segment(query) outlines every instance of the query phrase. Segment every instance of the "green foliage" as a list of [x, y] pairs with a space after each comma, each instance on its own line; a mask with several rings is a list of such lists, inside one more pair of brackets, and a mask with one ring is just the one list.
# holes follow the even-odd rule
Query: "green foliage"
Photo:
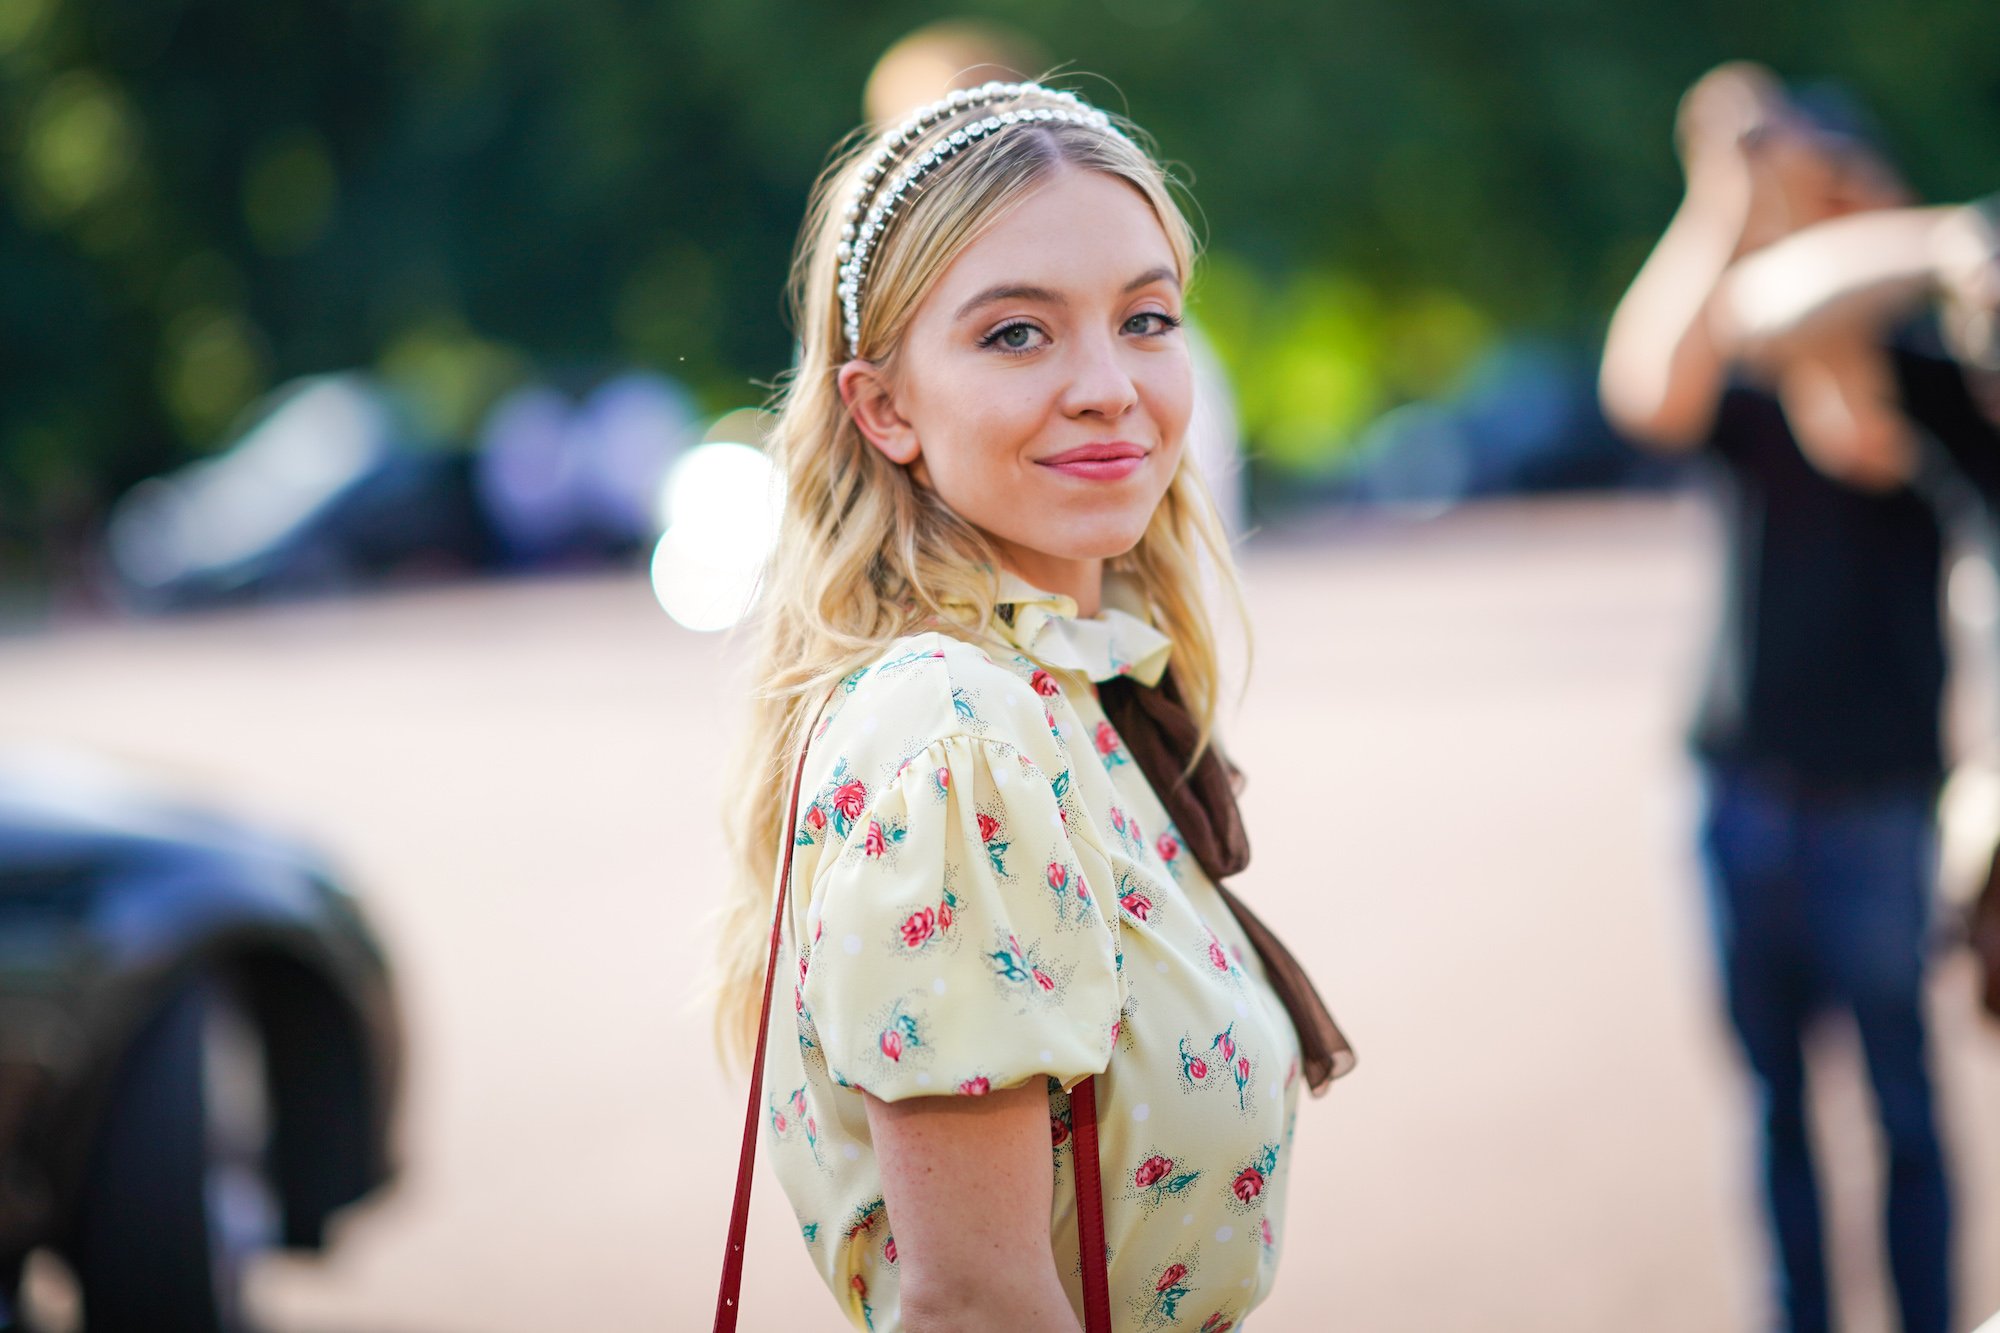
[[[0, 294], [0, 561], [83, 530], [108, 497], [135, 479], [215, 446], [248, 401], [288, 377], [347, 365], [378, 365], [414, 396], [419, 418], [444, 440], [460, 438], [491, 398], [530, 370], [638, 363], [681, 376], [714, 408], [754, 401], [789, 356], [779, 296], [804, 196], [829, 147], [853, 124], [865, 75], [883, 46], [939, 11], [907, 0], [862, 7], [765, 0], [696, 5], [607, 0], [362, 0], [336, 5], [236, 0], [9, 0], [0, 6]], [[1392, 5], [1196, 0], [985, 0], [967, 11], [1025, 28], [1088, 96], [1136, 116], [1182, 167], [1201, 203], [1212, 252], [1199, 313], [1236, 377], [1261, 460], [1292, 470], [1322, 467], [1374, 412], [1442, 385], [1494, 330], [1519, 326], [1588, 338], [1672, 207], [1678, 184], [1667, 129], [1680, 88], [1723, 57], [1761, 57], [1789, 75], [1839, 77], [1878, 111], [1923, 193], [1949, 199], [1991, 189], [2000, 132], [2000, 11], [1987, 0], [1833, 0], [1814, 6], [1596, 5], [1577, 0], [1409, 0]]]

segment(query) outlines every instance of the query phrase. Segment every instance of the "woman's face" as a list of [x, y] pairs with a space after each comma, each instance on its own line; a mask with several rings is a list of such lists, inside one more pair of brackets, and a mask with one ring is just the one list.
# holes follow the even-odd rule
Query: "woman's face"
[[850, 362], [841, 372], [841, 389], [865, 435], [994, 542], [1011, 570], [1041, 587], [1077, 596], [1087, 613], [1095, 607], [1103, 560], [1128, 552], [1138, 543], [1177, 469], [1192, 398], [1190, 363], [1179, 325], [1183, 300], [1173, 250], [1151, 206], [1135, 188], [1109, 175], [1064, 166], [958, 255], [914, 313], [891, 381], [866, 362]]

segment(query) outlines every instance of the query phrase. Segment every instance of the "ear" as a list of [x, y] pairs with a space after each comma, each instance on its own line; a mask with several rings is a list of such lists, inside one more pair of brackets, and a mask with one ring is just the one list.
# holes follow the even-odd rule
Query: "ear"
[[921, 454], [921, 446], [914, 427], [897, 410], [886, 379], [877, 366], [864, 360], [854, 359], [844, 364], [838, 371], [837, 386], [847, 410], [864, 436], [890, 460], [906, 466], [917, 461]]

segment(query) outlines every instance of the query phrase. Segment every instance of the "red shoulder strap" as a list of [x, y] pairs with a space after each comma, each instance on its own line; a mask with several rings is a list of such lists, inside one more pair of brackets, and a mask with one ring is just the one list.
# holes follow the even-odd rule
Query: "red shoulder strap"
[[764, 1056], [767, 1043], [773, 981], [776, 973], [792, 863], [798, 808], [811, 729], [801, 746], [783, 829], [784, 849], [777, 887], [765, 981], [751, 1072], [736, 1183], [714, 1323], [715, 1333], [734, 1333], [740, 1300], [744, 1248], [758, 1134]]
[[[792, 863], [798, 809], [808, 746], [802, 743], [784, 826], [785, 847], [778, 881], [766, 973], [752, 1065], [736, 1183], [713, 1328], [715, 1333], [735, 1333], [739, 1308], [744, 1249], [759, 1126], [764, 1054], [767, 1044], [773, 982], [776, 974]], [[1087, 1333], [1110, 1333], [1111, 1328], [1093, 1077], [1084, 1080], [1071, 1090], [1080, 1254]]]
[[1080, 1262], [1084, 1300], [1086, 1333], [1110, 1333], [1111, 1326], [1103, 1207], [1097, 1134], [1094, 1076], [1086, 1078], [1071, 1090]]

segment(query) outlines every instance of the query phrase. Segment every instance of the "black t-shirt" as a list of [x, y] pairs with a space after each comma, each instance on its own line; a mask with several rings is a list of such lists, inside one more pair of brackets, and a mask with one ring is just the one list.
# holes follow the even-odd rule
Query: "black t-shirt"
[[[1849, 787], [1906, 779], [1935, 780], [1942, 771], [1940, 717], [1946, 657], [1940, 611], [1942, 540], [1936, 508], [1913, 488], [1868, 493], [1831, 481], [1803, 457], [1776, 399], [1740, 382], [1725, 390], [1708, 443], [1719, 468], [1726, 546], [1723, 615], [1695, 731], [1696, 749], [1711, 758], [1764, 768], [1806, 786]], [[1889, 349], [1905, 411], [1978, 488], [2000, 501], [2000, 436], [1973, 403], [1956, 364], [1904, 338]]]

